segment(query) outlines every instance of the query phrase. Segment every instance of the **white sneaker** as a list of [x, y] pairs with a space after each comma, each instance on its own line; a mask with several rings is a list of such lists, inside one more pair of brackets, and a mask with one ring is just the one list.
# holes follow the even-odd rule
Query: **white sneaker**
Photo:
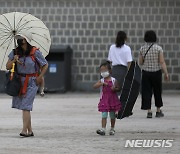
[[114, 135], [115, 134], [115, 130], [113, 129], [111, 129], [109, 133], [109, 135]]
[[46, 94], [42, 91], [41, 93], [40, 93], [41, 98], [42, 97]]
[[95, 132], [98, 134], [104, 136], [105, 135], [105, 131], [101, 129], [99, 129]]

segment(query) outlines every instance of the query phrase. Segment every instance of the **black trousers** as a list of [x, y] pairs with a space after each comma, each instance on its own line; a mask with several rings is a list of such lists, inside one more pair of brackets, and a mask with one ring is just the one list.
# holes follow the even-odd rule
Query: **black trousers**
[[148, 72], [143, 70], [142, 73], [142, 102], [141, 109], [146, 110], [151, 109], [151, 104], [152, 94], [154, 94], [155, 104], [155, 106], [160, 108], [161, 107], [163, 106], [162, 97], [162, 74], [161, 70], [160, 70], [156, 72]]

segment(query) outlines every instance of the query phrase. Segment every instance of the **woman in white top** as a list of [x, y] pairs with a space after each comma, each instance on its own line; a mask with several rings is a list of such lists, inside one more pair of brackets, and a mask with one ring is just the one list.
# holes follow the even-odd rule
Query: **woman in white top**
[[116, 78], [120, 87], [120, 91], [121, 90], [123, 81], [125, 76], [127, 72], [128, 67], [129, 68], [132, 61], [132, 56], [130, 47], [127, 45], [125, 43], [127, 39], [127, 36], [125, 32], [123, 31], [119, 31], [117, 34], [116, 40], [115, 44], [111, 45], [110, 49], [109, 50], [108, 60], [111, 62], [112, 62], [112, 77]]

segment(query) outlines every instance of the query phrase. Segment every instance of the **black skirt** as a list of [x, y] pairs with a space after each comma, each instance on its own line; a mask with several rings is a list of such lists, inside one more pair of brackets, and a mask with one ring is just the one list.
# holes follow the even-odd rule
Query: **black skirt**
[[113, 65], [112, 72], [112, 77], [114, 77], [118, 82], [119, 88], [120, 86], [120, 91], [121, 91], [125, 76], [127, 72], [127, 67], [123, 65], [115, 65], [114, 67]]

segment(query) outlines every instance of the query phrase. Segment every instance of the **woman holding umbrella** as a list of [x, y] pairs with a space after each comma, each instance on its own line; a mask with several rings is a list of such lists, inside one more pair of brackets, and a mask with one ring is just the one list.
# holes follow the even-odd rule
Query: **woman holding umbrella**
[[[35, 47], [31, 45], [32, 38], [32, 34], [25, 32], [27, 33], [22, 33], [15, 36], [17, 37], [15, 37], [17, 41], [18, 47], [9, 54], [9, 59], [6, 65], [6, 67], [9, 71], [12, 67], [13, 63], [16, 63], [17, 71], [20, 76], [21, 82], [21, 90], [19, 96], [15, 97], [13, 97], [12, 102], [12, 108], [16, 108], [17, 109], [22, 110], [23, 126], [20, 136], [27, 137], [34, 136], [31, 125], [31, 115], [30, 111], [32, 111], [34, 99], [36, 95], [38, 89], [38, 85], [40, 84], [45, 73], [48, 67], [48, 64], [46, 60], [43, 56], [41, 52]], [[40, 74], [38, 74], [40, 67], [41, 69]]]

